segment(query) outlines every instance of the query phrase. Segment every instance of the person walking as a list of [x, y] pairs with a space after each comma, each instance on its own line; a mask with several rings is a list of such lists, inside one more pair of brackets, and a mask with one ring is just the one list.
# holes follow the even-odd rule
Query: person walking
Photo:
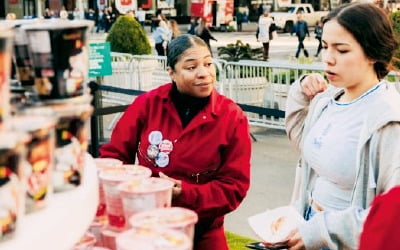
[[196, 28], [195, 30], [195, 34], [202, 39], [203, 39], [206, 44], [207, 44], [211, 52], [210, 40], [218, 41], [217, 40], [215, 37], [213, 37], [209, 29], [207, 28], [206, 23], [204, 19], [202, 19], [199, 24]]
[[216, 71], [210, 49], [201, 38], [186, 33], [172, 40], [169, 46], [167, 59], [168, 71], [172, 81], [137, 97], [124, 113], [113, 130], [110, 142], [100, 148], [100, 157], [118, 159], [127, 164], [134, 164], [137, 158], [139, 164], [152, 170], [152, 175], [174, 181], [172, 206], [184, 207], [195, 211], [199, 218], [194, 231], [194, 250], [204, 250], [209, 249], [228, 250], [224, 229], [224, 216], [237, 208], [247, 194], [250, 181], [251, 142], [247, 117], [237, 104], [219, 93], [214, 87], [216, 80]]
[[137, 15], [137, 19], [143, 28], [145, 28], [145, 24], [146, 14], [144, 10], [143, 11], [142, 7], [139, 7], [139, 8], [136, 14]]
[[306, 58], [307, 57], [309, 56], [308, 52], [304, 46], [304, 43], [303, 43], [306, 36], [310, 37], [308, 26], [306, 21], [303, 20], [303, 14], [301, 13], [297, 15], [297, 21], [293, 28], [292, 32], [291, 30], [291, 36], [294, 32], [298, 38], [298, 47], [295, 56], [297, 58], [299, 58], [299, 56], [302, 49]]
[[321, 21], [317, 21], [317, 23], [315, 27], [315, 36], [319, 43], [318, 42], [318, 46], [316, 54], [315, 53], [314, 57], [318, 57], [320, 52], [322, 48], [322, 23]]
[[269, 15], [268, 11], [266, 11], [260, 16], [258, 24], [257, 35], [256, 33], [257, 40], [261, 42], [263, 46], [263, 59], [268, 61], [269, 57], [269, 44], [271, 39], [269, 29], [270, 31], [270, 27], [273, 22], [273, 20]]
[[286, 242], [290, 250], [297, 249], [358, 249], [359, 238], [364, 221], [370, 210], [370, 205], [375, 197], [400, 184], [400, 95], [393, 83], [389, 83], [384, 79], [392, 68], [391, 63], [399, 44], [392, 27], [392, 23], [383, 10], [372, 4], [362, 3], [343, 4], [329, 13], [324, 21], [322, 37], [323, 44], [322, 59], [326, 76], [330, 84], [328, 85], [323, 75], [316, 73], [301, 76], [290, 88], [286, 108], [286, 130], [289, 138], [301, 153], [293, 195], [292, 203], [307, 221], [299, 225], [288, 237]]
[[154, 21], [154, 24], [156, 27], [152, 34], [155, 44], [155, 48], [159, 56], [165, 56], [166, 54], [166, 47], [170, 40], [171, 35], [168, 28], [165, 27], [165, 25], [163, 25], [161, 19], [160, 21], [159, 19]]
[[170, 29], [172, 33], [171, 38], [172, 41], [174, 39], [181, 35], [181, 33], [179, 29], [179, 26], [176, 20], [173, 19], [169, 21]]

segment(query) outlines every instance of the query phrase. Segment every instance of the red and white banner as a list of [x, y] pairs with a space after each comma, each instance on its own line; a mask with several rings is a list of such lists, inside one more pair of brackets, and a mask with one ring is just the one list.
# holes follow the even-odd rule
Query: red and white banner
[[137, 8], [137, 1], [135, 0], [115, 0], [115, 5], [117, 9], [121, 14], [125, 14], [129, 11], [132, 10], [136, 10]]

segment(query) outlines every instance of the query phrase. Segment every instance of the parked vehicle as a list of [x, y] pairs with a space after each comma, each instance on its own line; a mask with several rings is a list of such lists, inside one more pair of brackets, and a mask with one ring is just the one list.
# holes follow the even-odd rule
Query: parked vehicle
[[273, 12], [269, 14], [273, 17], [277, 27], [285, 32], [290, 32], [295, 23], [297, 19], [297, 14], [303, 13], [303, 18], [309, 26], [315, 26], [318, 20], [320, 20], [328, 14], [328, 11], [314, 11], [312, 4], [291, 4], [287, 6], [282, 8], [277, 12]]

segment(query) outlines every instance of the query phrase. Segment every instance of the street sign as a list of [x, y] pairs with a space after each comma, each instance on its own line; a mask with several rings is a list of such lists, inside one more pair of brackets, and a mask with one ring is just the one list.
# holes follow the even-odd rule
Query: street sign
[[112, 75], [111, 58], [110, 44], [111, 43], [108, 42], [104, 43], [94, 43], [90, 44], [89, 53], [89, 77], [96, 77], [103, 76]]

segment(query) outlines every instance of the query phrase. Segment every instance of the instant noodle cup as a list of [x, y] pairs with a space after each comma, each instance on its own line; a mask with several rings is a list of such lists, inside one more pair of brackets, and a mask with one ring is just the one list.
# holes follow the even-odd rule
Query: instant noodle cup
[[120, 194], [122, 199], [123, 209], [125, 215], [125, 219], [128, 221], [133, 214], [140, 212], [157, 208], [171, 207], [172, 195], [172, 189], [174, 185], [172, 181], [160, 178], [152, 177], [151, 178], [139, 180], [140, 181], [129, 181], [122, 183], [118, 186], [118, 190]]
[[104, 230], [107, 228], [108, 222], [107, 217], [104, 216], [100, 218], [99, 217], [94, 220], [89, 227], [88, 231], [94, 235], [96, 239], [96, 246], [103, 246], [101, 234], [103, 230]]
[[18, 222], [24, 211], [24, 194], [25, 190], [24, 185], [24, 181], [23, 160], [26, 148], [25, 147], [26, 143], [30, 140], [29, 135], [4, 130], [0, 132], [0, 212], [0, 242], [12, 238], [15, 234], [19, 227]]
[[26, 108], [20, 113], [32, 115], [44, 115], [53, 117], [58, 119], [55, 128], [56, 141], [55, 160], [55, 165], [52, 178], [54, 191], [59, 192], [73, 189], [80, 185], [83, 179], [84, 165], [84, 160], [88, 145], [89, 121], [94, 108], [90, 104], [91, 97], [87, 96], [81, 96], [83, 97], [65, 103], [53, 104], [37, 107], [32, 107]]
[[[118, 167], [122, 167], [123, 162], [117, 159], [109, 158], [95, 158], [97, 159], [94, 159], [97, 169], [99, 175], [100, 171], [106, 169], [110, 169]], [[101, 182], [99, 182], [99, 203], [96, 214], [96, 217], [100, 217], [106, 215], [106, 205], [104, 195], [104, 191]]]
[[121, 197], [117, 189], [118, 185], [123, 182], [129, 181], [134, 182], [139, 182], [143, 179], [148, 179], [151, 175], [151, 170], [145, 167], [137, 165], [138, 166], [127, 168], [124, 167], [120, 168], [110, 169], [106, 169], [100, 172], [100, 179], [103, 186], [106, 205], [107, 215], [109, 222], [110, 227], [116, 230], [124, 229], [127, 223], [124, 215]]
[[122, 233], [117, 237], [116, 242], [118, 250], [134, 250], [138, 249], [155, 250], [191, 250], [193, 245], [191, 241], [188, 236], [181, 232], [171, 229], [162, 228], [158, 229], [154, 229], [150, 230], [144, 229], [131, 229]]
[[14, 30], [15, 34], [14, 41], [14, 58], [13, 62], [15, 63], [15, 69], [16, 76], [22, 86], [27, 87], [29, 90], [34, 84], [34, 74], [33, 69], [32, 62], [28, 48], [28, 40], [25, 31], [21, 28], [23, 25], [32, 24], [35, 20], [20, 19], [18, 20], [7, 20], [6, 22], [12, 26]]
[[13, 34], [12, 30], [10, 26], [4, 26], [0, 25], [0, 128], [3, 127], [5, 122], [9, 119], [10, 113], [10, 87], [9, 78], [11, 73], [12, 51], [12, 42]]
[[130, 225], [135, 229], [146, 229], [150, 230], [156, 228], [168, 228], [183, 232], [193, 241], [194, 237], [194, 226], [197, 222], [198, 218], [197, 214], [193, 211], [185, 208], [177, 207], [171, 207], [167, 208], [160, 208], [142, 212], [137, 213], [131, 216], [129, 220]]
[[112, 250], [116, 250], [117, 249], [116, 240], [118, 236], [123, 232], [121, 231], [115, 231], [109, 228], [105, 228], [107, 229], [102, 230], [101, 234], [102, 246], [108, 248]]
[[81, 238], [78, 243], [76, 243], [72, 249], [73, 250], [85, 250], [92, 249], [95, 245], [96, 241], [96, 237], [91, 233], [90, 232], [86, 232]]
[[52, 185], [51, 176], [54, 165], [55, 136], [54, 133], [55, 119], [45, 116], [21, 115], [13, 117], [10, 121], [10, 127], [15, 130], [28, 133], [31, 137], [31, 139], [27, 146], [25, 174], [26, 178], [26, 198], [25, 196], [26, 213], [28, 213], [39, 210], [47, 205], [48, 198], [52, 191]]
[[86, 83], [88, 75], [88, 52], [87, 43], [88, 31], [93, 25], [93, 21], [79, 20], [74, 21], [55, 19], [43, 22], [29, 25], [23, 25], [22, 27], [25, 31], [27, 36], [28, 44], [34, 70], [34, 89], [42, 100], [56, 100], [80, 96], [87, 92]]

